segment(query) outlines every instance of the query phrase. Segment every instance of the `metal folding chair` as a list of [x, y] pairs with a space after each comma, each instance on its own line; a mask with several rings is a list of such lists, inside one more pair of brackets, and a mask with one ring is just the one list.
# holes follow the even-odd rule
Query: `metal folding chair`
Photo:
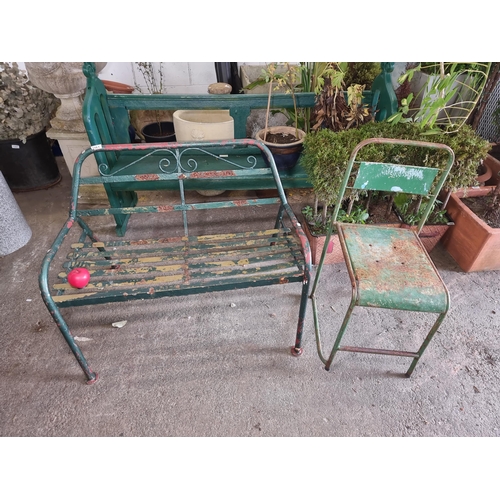
[[[449, 292], [419, 238], [419, 234], [434, 204], [454, 161], [454, 153], [446, 144], [377, 138], [361, 141], [352, 152], [329, 226], [323, 250], [310, 297], [312, 300], [316, 341], [319, 356], [328, 371], [336, 354], [341, 351], [411, 357], [413, 361], [405, 375], [409, 377], [449, 310]], [[347, 346], [340, 345], [355, 306], [425, 312], [439, 315], [417, 352]], [[328, 358], [323, 355], [316, 295], [322, 272], [324, 259], [334, 228], [336, 228], [352, 285], [352, 297], [349, 307]], [[428, 198], [417, 228], [399, 228], [336, 222], [343, 200], [352, 199], [356, 190], [369, 191], [384, 191], [419, 195]], [[359, 151], [369, 144], [391, 144], [444, 150], [449, 154], [445, 169], [387, 163], [375, 163], [356, 161]], [[353, 170], [354, 165], [358, 166], [357, 171]]]

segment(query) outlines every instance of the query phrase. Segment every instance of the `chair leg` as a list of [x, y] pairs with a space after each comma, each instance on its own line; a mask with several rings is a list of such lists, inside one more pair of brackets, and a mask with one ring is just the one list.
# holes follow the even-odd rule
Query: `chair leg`
[[309, 288], [310, 279], [307, 279], [302, 286], [302, 291], [301, 300], [299, 308], [299, 316], [297, 330], [295, 345], [291, 348], [291, 352], [293, 356], [297, 357], [301, 355], [303, 351], [302, 347], [301, 347], [305, 316], [307, 308]]
[[340, 329], [329, 357], [325, 365], [325, 370], [329, 371], [334, 358], [339, 349], [340, 343], [345, 332], [351, 317], [355, 304], [354, 299], [353, 299], [347, 311]]
[[418, 352], [418, 357], [415, 357], [408, 370], [405, 375], [406, 377], [410, 377], [417, 364], [434, 335], [444, 319], [447, 313], [445, 312], [440, 314], [433, 326], [426, 337], [420, 348]]
[[314, 324], [316, 344], [317, 346], [317, 352], [320, 359], [325, 365], [325, 369], [329, 371], [331, 365], [334, 357], [339, 348], [340, 343], [349, 322], [356, 301], [354, 293], [353, 294], [350, 305], [344, 319], [343, 323], [335, 341], [333, 348], [328, 359], [327, 360], [323, 354], [319, 322], [319, 317], [317, 307], [316, 298], [312, 293], [311, 295], [313, 311]]

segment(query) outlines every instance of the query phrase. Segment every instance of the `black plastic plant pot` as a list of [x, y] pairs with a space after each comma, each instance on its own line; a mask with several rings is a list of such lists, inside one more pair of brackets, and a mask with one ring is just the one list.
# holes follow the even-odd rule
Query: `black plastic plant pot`
[[50, 144], [44, 130], [38, 133], [28, 137], [25, 144], [20, 140], [0, 140], [0, 169], [10, 189], [15, 192], [36, 190], [48, 188], [56, 184], [62, 179]]
[[160, 124], [155, 122], [147, 125], [142, 128], [142, 133], [147, 143], [160, 142], [175, 142], [176, 138], [175, 133], [173, 122], [160, 122]]

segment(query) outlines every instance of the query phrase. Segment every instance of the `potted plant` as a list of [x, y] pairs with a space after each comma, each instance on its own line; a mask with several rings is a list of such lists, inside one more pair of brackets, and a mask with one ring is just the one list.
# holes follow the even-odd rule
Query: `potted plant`
[[38, 88], [31, 84], [25, 72], [21, 71], [16, 63], [0, 62], [0, 169], [12, 191], [23, 191], [47, 188], [59, 182], [61, 178], [56, 162], [46, 135], [46, 129], [49, 124], [51, 116], [55, 111], [59, 102], [53, 95]]
[[[298, 161], [303, 148], [303, 144], [306, 133], [302, 130], [298, 128], [298, 112], [295, 94], [295, 88], [298, 82], [299, 75], [297, 67], [285, 62], [285, 71], [282, 73], [277, 73], [277, 67], [276, 63], [270, 63], [266, 69], [264, 79], [269, 85], [268, 100], [265, 118], [265, 124], [264, 129], [259, 130], [256, 134], [256, 139], [262, 141], [271, 151], [274, 157], [277, 168], [280, 172], [292, 169]], [[294, 105], [294, 126], [280, 126], [270, 127], [268, 126], [270, 114], [271, 97], [273, 89], [285, 88], [291, 95]]]
[[490, 149], [489, 142], [479, 137], [471, 127], [464, 124], [457, 133], [451, 134], [444, 133], [441, 137], [437, 136], [428, 137], [437, 137], [450, 146], [455, 152], [456, 159], [441, 195], [443, 205], [454, 224], [448, 228], [442, 239], [443, 246], [465, 272], [500, 269], [500, 230], [491, 227], [477, 215], [467, 205], [467, 198], [487, 197], [496, 187], [492, 186], [479, 186], [477, 180], [478, 167], [482, 161], [489, 166], [495, 159], [487, 154]]
[[[457, 123], [437, 133], [436, 129], [432, 135], [425, 136], [428, 140], [445, 143], [455, 151], [455, 162], [446, 181], [441, 197], [443, 203], [442, 207], [447, 213], [453, 222], [442, 236], [443, 246], [465, 272], [487, 270], [500, 269], [500, 230], [492, 228], [472, 211], [464, 201], [469, 197], [480, 197], [490, 194], [494, 187], [488, 186], [479, 186], [477, 179], [479, 166], [483, 161], [488, 167], [495, 159], [487, 154], [491, 145], [476, 133], [470, 126], [463, 123], [456, 129]], [[452, 134], [449, 129], [455, 129]], [[439, 110], [434, 109], [434, 114]], [[415, 124], [421, 128], [421, 124]]]
[[[171, 142], [176, 140], [174, 126], [172, 116], [173, 111], [149, 110], [137, 110], [131, 112], [131, 120], [132, 124], [137, 131], [140, 131], [139, 135], [147, 142]], [[158, 72], [152, 62], [135, 62], [136, 66], [139, 72], [142, 76], [146, 85], [146, 89], [149, 94], [159, 94], [163, 93], [163, 66], [161, 62], [158, 64]], [[143, 89], [140, 85], [136, 84], [136, 89], [143, 94]]]
[[[300, 143], [307, 133], [325, 128], [336, 130], [349, 129], [374, 120], [373, 112], [364, 101], [366, 85], [373, 83], [375, 77], [380, 71], [380, 66], [376, 63], [318, 62], [301, 62], [296, 67], [286, 63], [282, 66], [269, 64], [262, 78], [251, 83], [246, 88], [250, 89], [257, 85], [268, 84], [268, 103], [264, 129], [257, 132], [256, 137], [265, 142], [275, 153], [275, 160], [281, 161], [279, 156], [283, 148], [278, 149], [270, 141], [283, 142], [287, 140]], [[283, 111], [292, 127], [268, 128], [271, 92], [283, 89], [292, 95], [295, 109]], [[318, 98], [313, 110], [309, 109], [301, 110], [297, 109], [295, 95], [295, 91], [314, 92]], [[299, 157], [302, 145], [296, 149], [292, 165]], [[271, 141], [266, 138], [271, 129], [276, 134]], [[363, 83], [354, 83], [354, 78], [361, 78]], [[350, 77], [349, 86], [343, 82]]]
[[[374, 117], [368, 106], [363, 103], [363, 92], [366, 85], [352, 82], [344, 93], [345, 81], [349, 73], [349, 63], [344, 62], [326, 63], [321, 73], [321, 87], [314, 89], [318, 96], [313, 112], [311, 130], [316, 131], [326, 128], [335, 131], [341, 131], [373, 121]], [[344, 97], [347, 92], [347, 99]]]
[[103, 83], [107, 91], [116, 94], [132, 94], [135, 89], [132, 86], [119, 82], [107, 80], [102, 80]]
[[492, 63], [482, 63], [430, 62], [408, 67], [407, 71], [397, 80], [402, 85], [406, 85], [410, 82], [412, 92], [406, 97], [402, 109], [387, 119], [397, 124], [402, 119], [415, 122], [428, 133], [439, 133], [443, 131], [451, 133], [457, 130], [467, 122], [482, 94], [488, 79]]

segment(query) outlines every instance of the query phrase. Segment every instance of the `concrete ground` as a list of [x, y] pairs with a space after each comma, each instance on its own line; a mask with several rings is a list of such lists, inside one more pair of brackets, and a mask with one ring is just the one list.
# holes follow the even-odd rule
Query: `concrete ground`
[[[401, 376], [409, 365], [410, 359], [339, 352], [331, 371], [326, 373], [316, 351], [310, 303], [307, 311], [303, 357], [295, 358], [288, 353], [294, 339], [301, 285], [277, 286], [176, 298], [85, 307], [62, 310], [74, 336], [85, 339], [79, 343], [91, 365], [101, 376], [97, 384], [87, 387], [83, 374], [42, 301], [37, 284], [42, 259], [68, 215], [71, 178], [63, 161], [60, 165], [64, 180], [50, 189], [14, 195], [34, 233], [28, 245], [0, 259], [1, 332], [0, 337], [0, 436], [500, 436], [500, 345], [498, 339], [500, 319], [500, 272], [463, 273], [439, 244], [431, 255], [449, 289], [452, 301], [451, 311], [409, 380]], [[345, 338], [352, 344], [411, 350], [419, 345], [431, 316], [412, 313], [357, 309]], [[321, 295], [322, 327], [328, 347], [350, 301], [350, 287], [344, 264], [326, 266]], [[144, 223], [133, 220], [127, 237], [144, 237]], [[304, 193], [291, 192], [290, 200], [298, 212], [304, 200]], [[112, 328], [112, 322], [127, 320], [124, 328]], [[102, 231], [112, 231], [111, 220], [101, 226]]]

